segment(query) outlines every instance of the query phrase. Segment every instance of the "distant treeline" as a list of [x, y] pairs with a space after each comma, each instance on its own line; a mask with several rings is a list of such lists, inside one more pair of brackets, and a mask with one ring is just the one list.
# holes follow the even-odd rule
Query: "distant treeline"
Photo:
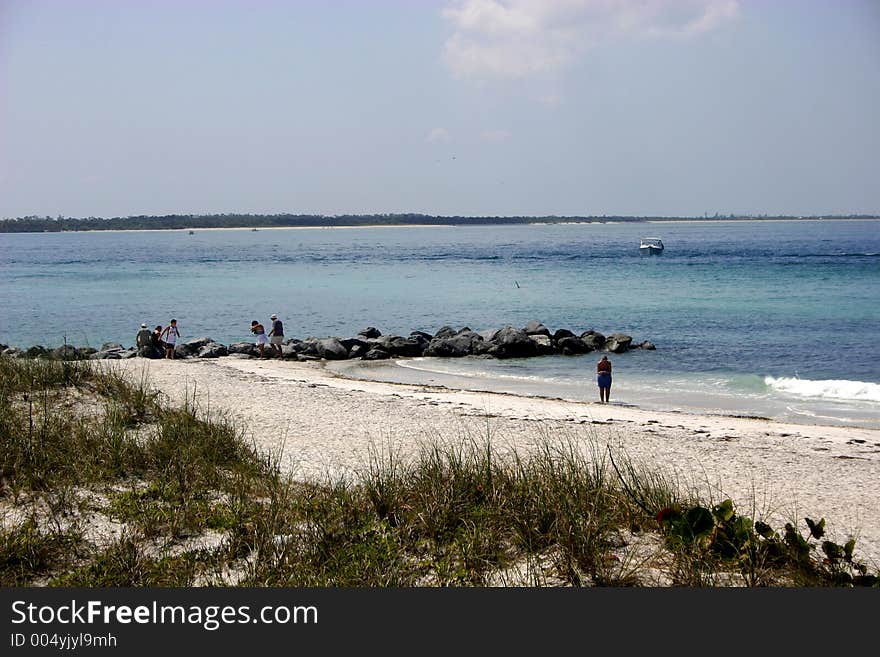
[[78, 218], [59, 216], [55, 218], [32, 216], [0, 220], [0, 233], [85, 231], [104, 230], [160, 230], [212, 228], [324, 227], [382, 225], [490, 225], [544, 223], [596, 222], [632, 222], [686, 220], [822, 219], [867, 219], [878, 218], [873, 215], [795, 216], [751, 216], [723, 215], [684, 217], [632, 216], [438, 216], [420, 214], [374, 214], [364, 215], [224, 214], [202, 215], [177, 214], [160, 216], [136, 216], [105, 218], [97, 217]]

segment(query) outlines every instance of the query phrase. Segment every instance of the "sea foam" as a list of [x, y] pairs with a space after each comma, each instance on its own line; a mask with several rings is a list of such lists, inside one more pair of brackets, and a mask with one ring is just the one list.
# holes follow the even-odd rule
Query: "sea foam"
[[810, 398], [820, 398], [867, 402], [880, 402], [880, 384], [868, 382], [844, 380], [813, 380], [785, 377], [776, 378], [768, 375], [764, 380], [767, 386], [774, 390], [801, 397]]

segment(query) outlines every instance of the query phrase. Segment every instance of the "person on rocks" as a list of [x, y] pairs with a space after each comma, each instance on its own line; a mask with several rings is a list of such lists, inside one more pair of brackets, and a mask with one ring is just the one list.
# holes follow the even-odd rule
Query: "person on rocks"
[[151, 344], [155, 353], [157, 358], [161, 357], [164, 352], [164, 344], [161, 338], [163, 328], [161, 325], [157, 325], [151, 333]]
[[599, 391], [600, 403], [609, 403], [611, 384], [612, 386], [612, 363], [604, 354], [597, 364], [597, 380]]
[[160, 338], [165, 342], [166, 359], [174, 359], [174, 353], [177, 340], [180, 336], [180, 333], [178, 328], [176, 319], [171, 319], [170, 323], [161, 333]]
[[276, 314], [272, 314], [270, 318], [272, 322], [272, 327], [268, 335], [270, 339], [271, 347], [273, 355], [280, 358], [282, 355], [282, 344], [284, 336], [283, 327], [283, 323], [278, 318]]
[[251, 321], [251, 331], [256, 337], [256, 344], [260, 353], [260, 358], [265, 358], [264, 349], [268, 341], [264, 326], [256, 320]]
[[150, 358], [154, 356], [152, 345], [152, 335], [146, 324], [142, 323], [136, 337], [136, 344], [139, 356]]

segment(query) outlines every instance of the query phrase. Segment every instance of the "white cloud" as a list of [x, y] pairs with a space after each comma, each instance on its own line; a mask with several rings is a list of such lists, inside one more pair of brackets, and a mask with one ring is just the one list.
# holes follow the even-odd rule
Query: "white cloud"
[[505, 130], [488, 130], [482, 132], [480, 135], [481, 140], [489, 142], [503, 142], [509, 140], [512, 136], [510, 132]]
[[692, 36], [713, 30], [735, 18], [740, 10], [738, 0], [452, 0], [442, 13], [455, 29], [444, 46], [444, 60], [457, 77], [514, 79], [555, 72], [583, 54], [589, 47], [606, 40], [642, 37], [666, 38]]
[[451, 137], [449, 132], [446, 128], [440, 127], [435, 127], [431, 129], [426, 137], [426, 141], [430, 143], [444, 143], [449, 142]]

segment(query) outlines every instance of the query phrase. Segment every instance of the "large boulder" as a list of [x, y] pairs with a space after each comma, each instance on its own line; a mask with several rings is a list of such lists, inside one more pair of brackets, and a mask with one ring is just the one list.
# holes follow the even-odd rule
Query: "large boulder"
[[552, 337], [555, 343], [562, 338], [569, 337], [576, 337], [573, 332], [567, 329], [558, 329], [553, 333]]
[[639, 348], [645, 350], [656, 350], [656, 346], [651, 342], [646, 340], [641, 343], [638, 347]]
[[383, 334], [379, 330], [374, 327], [368, 327], [362, 330], [357, 334], [366, 338], [378, 338]]
[[391, 356], [388, 351], [377, 345], [373, 347], [363, 355], [362, 359], [370, 361], [373, 360], [380, 360], [389, 359]]
[[432, 334], [417, 330], [415, 330], [410, 333], [410, 337], [414, 337], [418, 338], [419, 337], [424, 339], [426, 344], [434, 337]]
[[500, 330], [491, 342], [492, 345], [487, 353], [498, 358], [504, 358], [527, 357], [536, 355], [537, 351], [537, 344], [521, 329], [508, 326]]
[[529, 337], [536, 345], [536, 355], [547, 355], [555, 353], [555, 349], [549, 336], [542, 334], [529, 335]]
[[106, 351], [121, 351], [125, 348], [121, 344], [112, 342], [103, 343], [99, 351], [105, 352]]
[[533, 320], [527, 323], [523, 330], [524, 330], [527, 335], [538, 335], [551, 336], [550, 332], [548, 328], [540, 322]]
[[478, 332], [478, 336], [479, 334], [485, 342], [492, 342], [497, 335], [500, 329], [487, 329]]
[[593, 350], [584, 340], [577, 337], [572, 336], [570, 337], [563, 337], [557, 341], [557, 348], [560, 353], [564, 355], [574, 355], [587, 353]]
[[459, 332], [449, 326], [443, 326], [436, 332], [433, 339], [440, 339], [452, 337]]
[[593, 350], [599, 350], [604, 348], [606, 339], [604, 335], [591, 329], [581, 334], [580, 338]]
[[198, 351], [197, 356], [199, 358], [216, 358], [226, 356], [230, 353], [229, 352], [226, 346], [222, 344], [213, 342], [205, 345]]
[[427, 347], [429, 343], [424, 343], [424, 337], [420, 340], [413, 337], [408, 338], [404, 338], [400, 336], [391, 336], [393, 337], [380, 339], [379, 345], [389, 352], [392, 356], [409, 357], [421, 356], [423, 352]]
[[209, 344], [215, 343], [214, 339], [207, 337], [202, 337], [184, 342], [175, 346], [175, 358], [180, 353], [185, 356], [195, 356], [200, 352], [202, 348]]
[[350, 352], [355, 346], [366, 347], [371, 344], [372, 339], [368, 340], [364, 339], [364, 336], [360, 335], [359, 337], [339, 339], [340, 343]]
[[317, 341], [317, 355], [328, 360], [343, 360], [348, 358], [348, 351], [338, 338], [334, 337], [323, 338]]
[[229, 354], [244, 354], [248, 356], [258, 356], [259, 352], [258, 347], [252, 342], [238, 342], [230, 345], [226, 348]]
[[435, 337], [424, 350], [424, 356], [443, 357], [462, 357], [474, 353], [474, 345], [482, 342], [482, 338], [476, 333], [471, 331], [467, 332], [443, 337]]
[[632, 337], [621, 333], [614, 333], [606, 338], [604, 345], [604, 350], [615, 353], [621, 353], [628, 350], [632, 342]]

